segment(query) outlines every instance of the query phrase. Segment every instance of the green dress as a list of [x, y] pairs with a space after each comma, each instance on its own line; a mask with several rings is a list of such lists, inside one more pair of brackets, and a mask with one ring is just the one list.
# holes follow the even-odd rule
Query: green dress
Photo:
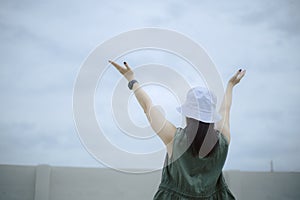
[[225, 182], [222, 171], [227, 156], [228, 148], [228, 143], [223, 134], [217, 131], [218, 137], [218, 141], [210, 154], [204, 158], [198, 157], [197, 158], [193, 156], [190, 148], [187, 148], [187, 142], [186, 129], [181, 128], [177, 128], [174, 138], [173, 145], [173, 151], [170, 159], [167, 153], [162, 173], [161, 182], [157, 191], [154, 196], [153, 200], [194, 200], [198, 199], [213, 200], [230, 200], [235, 199]]

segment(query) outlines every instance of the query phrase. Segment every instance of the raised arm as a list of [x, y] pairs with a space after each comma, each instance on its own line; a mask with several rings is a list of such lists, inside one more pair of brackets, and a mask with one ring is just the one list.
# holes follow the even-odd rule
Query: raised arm
[[[166, 145], [171, 144], [175, 134], [176, 128], [172, 123], [168, 121], [158, 108], [158, 106], [153, 106], [151, 99], [145, 91], [140, 86], [138, 82], [134, 82], [132, 89], [134, 92], [135, 96], [147, 117], [148, 121], [149, 121], [152, 128], [158, 135], [164, 143]], [[121, 66], [114, 62], [110, 61], [109, 61], [128, 81], [129, 82], [135, 79], [133, 71], [131, 69], [125, 61], [124, 63], [125, 68]]]
[[234, 86], [238, 84], [245, 74], [246, 72], [246, 70], [242, 70], [240, 69], [229, 81], [227, 85], [223, 100], [222, 104], [221, 105], [220, 110], [219, 112], [222, 117], [222, 118], [216, 125], [216, 129], [220, 131], [227, 139], [228, 143], [230, 143], [230, 110], [232, 102], [232, 94]]

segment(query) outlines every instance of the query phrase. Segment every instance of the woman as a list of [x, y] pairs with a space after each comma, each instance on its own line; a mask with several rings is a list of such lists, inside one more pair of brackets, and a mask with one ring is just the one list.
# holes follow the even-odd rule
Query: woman
[[172, 123], [165, 119], [162, 113], [153, 105], [150, 98], [135, 79], [134, 74], [126, 62], [123, 67], [114, 62], [109, 61], [128, 81], [128, 86], [134, 93], [139, 103], [143, 109], [153, 129], [164, 143], [167, 149], [167, 153], [162, 174], [161, 182], [159, 186], [158, 190], [154, 196], [154, 200], [174, 200], [205, 199], [209, 200], [218, 199], [225, 200], [235, 198], [228, 188], [222, 173], [222, 169], [226, 159], [230, 140], [230, 126], [229, 121], [230, 109], [232, 101], [232, 91], [235, 85], [239, 83], [246, 71], [241, 69], [229, 80], [221, 107], [219, 113], [216, 112], [216, 98], [213, 93], [206, 89], [201, 87], [196, 87], [189, 90], [185, 103], [177, 109], [186, 117], [187, 124], [185, 128], [176, 128]]

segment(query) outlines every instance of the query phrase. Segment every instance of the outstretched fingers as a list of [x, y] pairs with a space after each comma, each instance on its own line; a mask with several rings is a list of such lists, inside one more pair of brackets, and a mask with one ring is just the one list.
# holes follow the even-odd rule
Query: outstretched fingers
[[124, 62], [125, 67], [129, 70], [131, 70], [128, 64], [126, 63], [128, 62]]
[[246, 72], [246, 70], [242, 70], [244, 71], [239, 71], [239, 76], [236, 78], [239, 80], [241, 80], [244, 76]]
[[238, 84], [245, 74], [246, 72], [246, 70], [239, 69], [232, 77], [229, 81], [230, 83], [234, 85]]
[[109, 60], [109, 64], [110, 62], [119, 72], [124, 73], [124, 68], [118, 64], [114, 62]]
[[238, 77], [242, 70], [240, 68], [235, 74], [233, 77], [236, 78]]
[[114, 62], [109, 60], [109, 61], [113, 66], [119, 70], [122, 69], [121, 66]]

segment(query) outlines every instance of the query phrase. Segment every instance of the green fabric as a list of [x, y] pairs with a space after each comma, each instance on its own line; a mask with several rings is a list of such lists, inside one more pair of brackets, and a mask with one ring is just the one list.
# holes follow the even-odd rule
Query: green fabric
[[194, 199], [217, 200], [230, 200], [235, 199], [225, 182], [222, 171], [227, 156], [228, 148], [228, 143], [223, 134], [217, 131], [218, 139], [217, 145], [210, 154], [210, 155], [204, 158], [197, 157], [193, 157], [191, 150], [187, 147], [188, 141], [187, 143], [186, 129], [181, 128], [177, 128], [173, 143], [173, 152], [170, 159], [167, 154], [162, 172], [161, 182], [159, 186], [158, 190], [154, 196], [153, 200], [190, 200]]

